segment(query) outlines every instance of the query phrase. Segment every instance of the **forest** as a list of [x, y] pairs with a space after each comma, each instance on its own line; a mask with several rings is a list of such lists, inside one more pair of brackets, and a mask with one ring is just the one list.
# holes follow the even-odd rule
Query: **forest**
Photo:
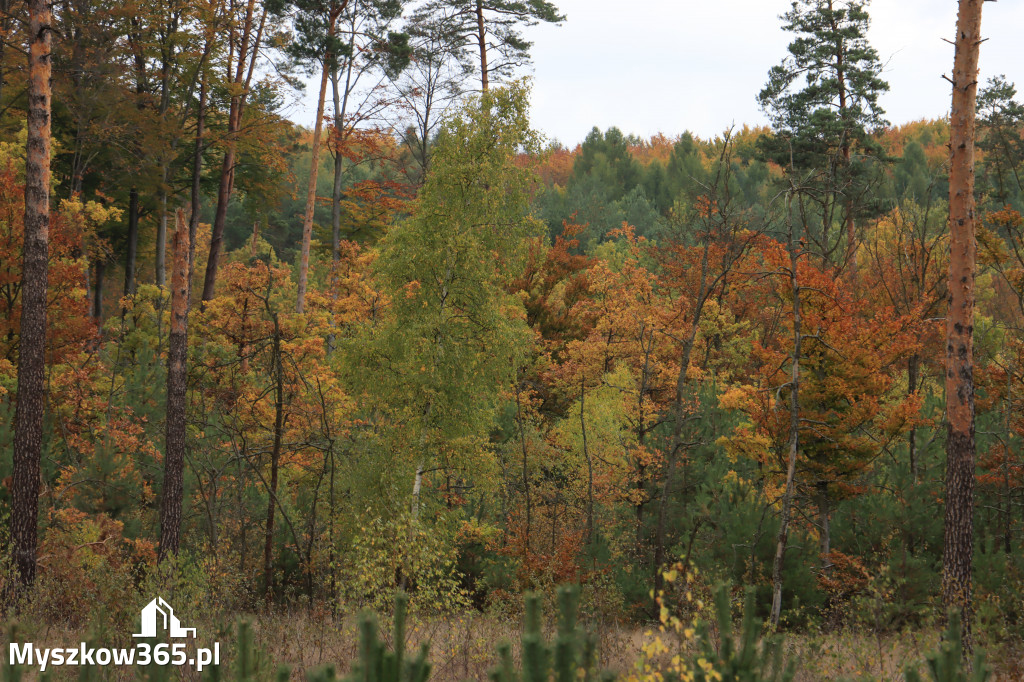
[[[595, 127], [579, 144], [550, 141], [530, 125], [530, 27], [573, 21], [548, 0], [0, 0], [0, 640], [8, 653], [0, 679], [163, 680], [719, 680], [1024, 680], [1024, 100], [1005, 76], [979, 78], [983, 0], [959, 0], [953, 63], [944, 64], [951, 109], [924, 120], [891, 123], [879, 100], [890, 89], [869, 32], [867, 0], [795, 0], [778, 21], [789, 50], [764, 61], [764, 88], [752, 93], [769, 125], [736, 125], [709, 139], [684, 130], [646, 137]], [[186, 650], [221, 644], [222, 666], [41, 666], [15, 656], [15, 645], [135, 647], [142, 608], [158, 597], [195, 633]], [[317, 111], [288, 107], [307, 82]]]

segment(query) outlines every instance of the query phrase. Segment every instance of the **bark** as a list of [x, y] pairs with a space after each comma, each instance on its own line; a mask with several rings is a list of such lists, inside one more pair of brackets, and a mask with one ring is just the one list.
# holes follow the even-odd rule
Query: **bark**
[[487, 54], [486, 31], [483, 10], [483, 0], [477, 0], [476, 5], [477, 29], [477, 37], [479, 49], [481, 74], [481, 83], [483, 92], [489, 91], [489, 79]]
[[[217, 197], [217, 204], [215, 212], [214, 222], [211, 228], [211, 238], [207, 264], [205, 273], [202, 299], [203, 303], [213, 299], [216, 282], [216, 277], [222, 245], [228, 205], [233, 188], [235, 157], [235, 150], [234, 143], [229, 141], [223, 158]], [[238, 123], [236, 119], [236, 106], [233, 101], [229, 115], [228, 136], [237, 132]]]
[[[791, 368], [790, 403], [790, 431], [787, 466], [786, 483], [781, 504], [780, 522], [776, 540], [776, 550], [773, 563], [772, 592], [773, 596], [770, 617], [771, 628], [777, 628], [781, 613], [784, 559], [787, 545], [792, 503], [794, 497], [796, 464], [799, 446], [800, 406], [799, 398], [801, 345], [802, 339], [801, 290], [797, 274], [798, 256], [796, 238], [791, 225], [790, 230], [790, 274], [792, 295], [793, 335], [793, 352]], [[790, 213], [787, 201], [787, 216]]]
[[[303, 226], [303, 237], [302, 241], [300, 266], [298, 278], [296, 311], [301, 314], [304, 309], [305, 297], [307, 289], [313, 219], [315, 211], [316, 193], [326, 91], [330, 70], [328, 64], [333, 58], [329, 53], [325, 58], [325, 62], [321, 77], [316, 118], [314, 126], [311, 155], [311, 165]], [[333, 37], [335, 29], [333, 17], [328, 28], [328, 36]]]
[[33, 583], [36, 570], [37, 530], [45, 387], [45, 358], [49, 215], [51, 100], [51, 8], [47, 0], [29, 0], [29, 35], [24, 236], [21, 294], [22, 306], [17, 379], [17, 398], [13, 452], [11, 519], [12, 558], [22, 587]]
[[186, 433], [187, 347], [187, 323], [189, 304], [189, 233], [183, 211], [178, 208], [172, 250], [171, 313], [167, 368], [167, 396], [164, 467], [164, 477], [160, 517], [161, 530], [158, 561], [178, 552], [180, 541], [180, 529], [182, 517], [183, 485]]
[[281, 346], [281, 332], [278, 316], [273, 314], [274, 327], [273, 348], [275, 368], [275, 414], [274, 437], [271, 455], [271, 469], [268, 490], [268, 502], [265, 528], [264, 561], [263, 571], [264, 575], [265, 597], [269, 603], [273, 597], [273, 571], [272, 567], [276, 496], [278, 481], [278, 471], [282, 446], [284, 415], [283, 366]]
[[973, 360], [973, 331], [976, 248], [974, 187], [975, 119], [982, 0], [959, 0], [953, 76], [950, 140], [951, 155], [949, 208], [950, 217], [949, 307], [946, 319], [946, 407], [948, 426], [942, 589], [945, 608], [960, 610], [964, 631], [965, 653], [971, 649], [972, 588], [975, 427]]

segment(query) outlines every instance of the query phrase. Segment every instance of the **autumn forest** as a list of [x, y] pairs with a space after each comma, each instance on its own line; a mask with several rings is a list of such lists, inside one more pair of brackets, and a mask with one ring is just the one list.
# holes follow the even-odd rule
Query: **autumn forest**
[[[530, 125], [531, 27], [574, 21], [546, 0], [0, 0], [0, 599], [5, 681], [40, 675], [36, 659], [14, 661], [14, 645], [133, 647], [142, 608], [159, 595], [196, 634], [186, 647], [221, 645], [220, 666], [82, 666], [46, 669], [55, 679], [422, 680], [934, 680], [1024, 679], [1024, 99], [1005, 76], [978, 76], [983, 0], [959, 0], [947, 110], [910, 123], [889, 121], [880, 100], [889, 91], [864, 0], [795, 0], [778, 20], [789, 50], [766, 60], [757, 102], [769, 125], [736, 125], [709, 139], [680, 129], [647, 138], [596, 126], [579, 144], [549, 141]], [[286, 106], [303, 87], [317, 111]]]

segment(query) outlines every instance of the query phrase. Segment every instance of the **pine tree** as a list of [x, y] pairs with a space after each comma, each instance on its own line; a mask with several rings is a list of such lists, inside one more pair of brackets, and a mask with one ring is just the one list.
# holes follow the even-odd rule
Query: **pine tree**
[[948, 422], [942, 591], [945, 605], [960, 611], [964, 627], [965, 652], [971, 651], [972, 571], [974, 538], [975, 406], [973, 330], [975, 299], [975, 278], [977, 254], [974, 185], [975, 135], [975, 115], [982, 6], [983, 0], [960, 0], [955, 45], [950, 136], [950, 222], [949, 307], [946, 320], [946, 411]]
[[13, 456], [13, 481], [11, 517], [13, 559], [22, 585], [30, 585], [35, 578], [40, 465], [43, 431], [47, 291], [50, 217], [49, 207], [51, 144], [51, 7], [48, 0], [31, 0], [29, 4], [28, 107], [28, 125], [26, 149], [24, 240], [21, 294], [22, 298], [21, 331], [19, 342], [18, 385]]
[[427, 12], [450, 12], [452, 27], [458, 31], [459, 39], [456, 44], [458, 52], [476, 51], [482, 91], [487, 92], [491, 82], [508, 76], [518, 67], [528, 63], [531, 43], [522, 36], [521, 29], [542, 22], [558, 24], [565, 19], [556, 6], [546, 0], [432, 0], [426, 7]]
[[[790, 11], [783, 15], [784, 29], [796, 36], [788, 48], [789, 55], [769, 72], [769, 80], [757, 99], [770, 118], [775, 134], [758, 141], [763, 155], [794, 173], [812, 178], [816, 191], [802, 194], [806, 213], [813, 208], [814, 222], [804, 222], [806, 236], [824, 262], [834, 265], [851, 265], [855, 262], [856, 239], [854, 218], [864, 207], [867, 191], [872, 183], [866, 158], [879, 156], [880, 150], [869, 138], [870, 130], [886, 124], [878, 98], [889, 86], [880, 76], [882, 66], [877, 53], [866, 39], [869, 21], [865, 0], [795, 0]], [[845, 240], [842, 231], [833, 230], [834, 225], [845, 226]]]

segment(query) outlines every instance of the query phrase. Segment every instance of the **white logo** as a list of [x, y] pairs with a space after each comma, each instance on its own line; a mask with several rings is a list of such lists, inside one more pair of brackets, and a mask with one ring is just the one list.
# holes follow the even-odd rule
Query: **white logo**
[[172, 607], [159, 596], [141, 610], [141, 632], [133, 635], [133, 637], [157, 637], [158, 613], [161, 618], [163, 625], [163, 629], [167, 631], [170, 637], [175, 638], [188, 637], [189, 633], [196, 637], [196, 628], [183, 628], [178, 618], [174, 616]]
[[[38, 665], [40, 672], [46, 671], [48, 666], [146, 666], [153, 664], [160, 666], [194, 666], [198, 673], [208, 666], [220, 664], [220, 642], [215, 642], [212, 648], [197, 647], [194, 642], [159, 643], [141, 642], [130, 648], [95, 648], [84, 642], [77, 647], [38, 648], [32, 643], [9, 642], [8, 665]], [[197, 628], [184, 628], [168, 603], [158, 596], [141, 610], [141, 632], [132, 636], [138, 638], [157, 638], [158, 622], [171, 638], [196, 637]]]

